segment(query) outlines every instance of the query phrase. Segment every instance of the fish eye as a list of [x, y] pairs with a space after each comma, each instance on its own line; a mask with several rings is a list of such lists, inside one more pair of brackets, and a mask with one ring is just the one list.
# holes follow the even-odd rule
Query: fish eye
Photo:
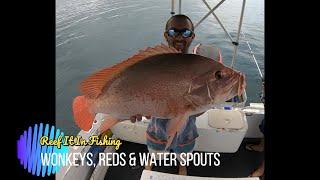
[[221, 71], [217, 71], [216, 73], [215, 71], [215, 78], [219, 80], [222, 78], [222, 72]]

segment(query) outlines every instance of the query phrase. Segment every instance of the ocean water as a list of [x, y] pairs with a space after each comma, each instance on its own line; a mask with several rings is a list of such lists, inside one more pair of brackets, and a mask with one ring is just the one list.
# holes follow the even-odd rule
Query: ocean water
[[[167, 0], [149, 0], [147, 1], [139, 0], [56, 0], [56, 124], [63, 132], [73, 135], [78, 133], [79, 128], [74, 124], [71, 107], [73, 98], [79, 94], [78, 87], [79, 82], [94, 71], [116, 63], [132, 55], [140, 49], [145, 47], [152, 46], [162, 43], [166, 43], [163, 34], [166, 21], [170, 17], [171, 5], [171, 1]], [[244, 16], [242, 30], [250, 44], [255, 56], [263, 73], [264, 71], [264, 0], [247, 0]], [[227, 65], [231, 64], [233, 52], [233, 47], [229, 39], [215, 18], [211, 14], [207, 19], [200, 24], [195, 30], [196, 36], [191, 47], [199, 43], [207, 44], [217, 46], [222, 50], [223, 62]], [[247, 90], [248, 102], [259, 102], [259, 96], [261, 84], [259, 73], [243, 37], [241, 37], [235, 65], [235, 69], [239, 70], [245, 74], [247, 78]], [[240, 16], [242, 1], [236, 0], [226, 0], [215, 12], [233, 38], [235, 40]], [[195, 24], [208, 12], [208, 8], [204, 5], [202, 1], [190, 0], [182, 0], [182, 13], [190, 17]], [[217, 0], [207, 0], [208, 4], [213, 7], [220, 2]], [[176, 4], [176, 13], [178, 13], [178, 4]]]

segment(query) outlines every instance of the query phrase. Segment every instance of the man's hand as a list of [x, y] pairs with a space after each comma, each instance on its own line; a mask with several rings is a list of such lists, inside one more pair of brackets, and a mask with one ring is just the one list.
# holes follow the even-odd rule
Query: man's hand
[[[134, 123], [137, 121], [141, 121], [142, 119], [142, 115], [141, 114], [137, 114], [132, 116], [131, 115], [130, 120], [133, 124]], [[149, 119], [152, 117], [150, 116], [144, 116], [148, 119]]]

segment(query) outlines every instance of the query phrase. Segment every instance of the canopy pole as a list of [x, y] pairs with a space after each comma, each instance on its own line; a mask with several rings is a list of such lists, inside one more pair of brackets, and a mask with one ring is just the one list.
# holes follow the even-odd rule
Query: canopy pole
[[181, 1], [183, 0], [179, 0], [179, 14], [181, 14]]
[[199, 26], [200, 23], [204, 21], [203, 20], [207, 18], [210, 14], [222, 4], [225, 0], [221, 0], [217, 5], [204, 16], [194, 27], [195, 29], [198, 25]]
[[233, 69], [235, 62], [236, 57], [239, 43], [239, 39], [242, 25], [242, 23], [244, 12], [246, 0], [243, 0], [241, 13], [239, 25], [238, 30], [237, 37], [235, 42], [233, 42], [234, 46], [234, 51], [232, 60], [231, 64], [231, 68]]
[[173, 16], [175, 14], [174, 9], [175, 9], [174, 4], [175, 6], [175, 0], [171, 0], [171, 10], [170, 14]]
[[[223, 25], [219, 18], [218, 18], [214, 12], [212, 12], [212, 14], [216, 19], [222, 28], [225, 32], [227, 36], [228, 36], [231, 41], [232, 43], [233, 41], [233, 40], [231, 36], [227, 31], [225, 27]], [[207, 4], [206, 0], [202, 0], [203, 2], [207, 7], [210, 11], [212, 10], [208, 3]]]

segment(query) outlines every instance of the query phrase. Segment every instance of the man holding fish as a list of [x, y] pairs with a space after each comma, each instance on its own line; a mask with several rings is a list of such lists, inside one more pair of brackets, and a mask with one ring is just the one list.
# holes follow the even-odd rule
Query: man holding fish
[[[173, 16], [167, 21], [165, 29], [164, 36], [169, 46], [174, 48], [179, 51], [186, 54], [189, 52], [189, 48], [195, 36], [194, 30], [194, 26], [190, 18], [181, 14]], [[196, 117], [203, 113], [199, 113], [201, 114], [189, 116], [187, 120], [185, 126], [181, 132], [178, 136], [176, 135], [170, 147], [170, 150], [177, 154], [177, 158], [181, 163], [180, 154], [183, 153], [190, 153], [193, 151], [195, 144], [195, 139], [199, 136], [197, 131], [196, 122]], [[168, 140], [166, 129], [168, 121], [167, 119], [160, 119], [156, 117], [152, 117], [151, 121], [148, 126], [146, 134], [147, 142], [149, 153], [164, 153], [168, 151], [165, 148], [167, 144], [167, 138]], [[180, 175], [187, 175], [187, 171], [186, 166], [182, 166], [180, 163], [179, 167], [179, 171], [178, 171]], [[140, 114], [131, 117], [131, 121], [134, 122], [137, 120], [141, 120], [142, 116]], [[153, 165], [149, 163], [145, 168], [150, 171]]]
[[[106, 115], [103, 123], [100, 128], [100, 133], [105, 131], [123, 120], [141, 120], [143, 116], [152, 118], [146, 133], [148, 150], [152, 153], [165, 152], [172, 151], [177, 154], [182, 153], [192, 152], [195, 144], [195, 140], [198, 136], [197, 129], [195, 123], [196, 117], [214, 106], [243, 93], [246, 85], [244, 75], [232, 69], [225, 66], [220, 62], [211, 59], [206, 57], [194, 54], [187, 54], [190, 45], [195, 36], [193, 24], [187, 16], [183, 15], [177, 15], [170, 18], [167, 23], [164, 35], [168, 43], [169, 47], [162, 44], [154, 47], [141, 50], [136, 54], [129, 58], [115, 65], [108, 67], [89, 76], [80, 84], [80, 90], [82, 95], [75, 98], [73, 102], [73, 112], [76, 124], [84, 131], [88, 131], [91, 129], [96, 113], [102, 113]], [[179, 165], [179, 174], [187, 175], [187, 171], [186, 167]], [[145, 169], [152, 169], [149, 165]]]

